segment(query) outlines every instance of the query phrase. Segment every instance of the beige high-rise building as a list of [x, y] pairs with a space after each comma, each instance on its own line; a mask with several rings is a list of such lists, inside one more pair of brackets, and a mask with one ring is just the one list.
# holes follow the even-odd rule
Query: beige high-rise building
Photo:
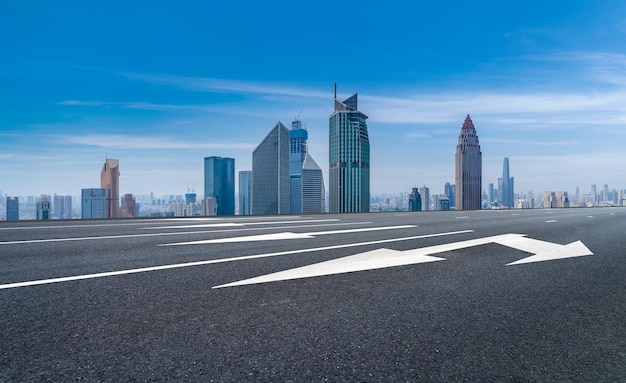
[[106, 218], [115, 218], [119, 217], [119, 178], [120, 174], [119, 169], [119, 160], [107, 158], [101, 172], [101, 188], [105, 189], [105, 198]]

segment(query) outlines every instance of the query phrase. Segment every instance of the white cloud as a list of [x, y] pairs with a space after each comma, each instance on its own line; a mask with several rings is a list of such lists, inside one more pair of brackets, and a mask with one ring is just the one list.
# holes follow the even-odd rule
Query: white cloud
[[113, 135], [87, 134], [89, 135], [71, 136], [73, 135], [59, 136], [56, 138], [56, 142], [108, 148], [125, 149], [174, 149], [178, 150], [195, 149], [236, 149], [253, 150], [257, 145], [257, 143], [236, 142], [213, 142], [181, 141], [175, 138], [166, 136], [149, 136]]

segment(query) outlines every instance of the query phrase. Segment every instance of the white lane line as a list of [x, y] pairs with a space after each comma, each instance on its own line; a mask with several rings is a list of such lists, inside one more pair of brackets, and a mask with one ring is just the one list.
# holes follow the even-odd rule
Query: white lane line
[[558, 221], [556, 220], [548, 220], [544, 222], [548, 223], [553, 223]]
[[593, 218], [595, 216], [587, 216], [587, 218]]
[[454, 218], [458, 219], [467, 219], [470, 217], [468, 216], [461, 216], [457, 217]]
[[521, 214], [517, 213], [515, 213], [510, 215], [514, 216], [518, 216]]
[[173, 246], [196, 245], [208, 244], [229, 243], [264, 241], [278, 240], [314, 238], [316, 236], [325, 235], [354, 233], [376, 231], [390, 230], [410, 228], [415, 228], [418, 226], [412, 225], [402, 225], [400, 226], [376, 227], [328, 231], [301, 233], [294, 233], [290, 232], [266, 234], [238, 237], [231, 237], [197, 241], [163, 244], [158, 246]]
[[[23, 240], [0, 242], [0, 245], [11, 245], [20, 244], [43, 243], [76, 241], [99, 240], [109, 239], [132, 238], [152, 237], [163, 236], [190, 235], [229, 232], [261, 230], [258, 228], [234, 228], [236, 229], [224, 230], [218, 230], [196, 231], [182, 232], [160, 233], [134, 234], [106, 236], [84, 237], [56, 238], [50, 239]], [[304, 225], [290, 226], [287, 228], [302, 228], [315, 227], [342, 226], [356, 224], [369, 224], [372, 222], [353, 222], [349, 223], [322, 224], [312, 225]], [[273, 227], [266, 227], [262, 230], [285, 229], [285, 227], [283, 226], [277, 226]]]
[[[272, 222], [259, 222], [237, 223], [210, 224], [184, 225], [171, 226], [151, 227], [146, 227], [140, 228], [143, 230], [174, 229], [181, 229], [196, 228], [211, 227], [219, 225], [243, 226], [264, 225], [273, 225], [278, 224], [274, 221]], [[321, 219], [319, 220], [309, 220], [305, 221], [306, 223], [333, 222], [339, 221], [339, 219]], [[302, 219], [295, 221], [281, 221], [278, 223], [283, 224], [303, 223]]]
[[270, 253], [218, 259], [185, 263], [166, 265], [116, 271], [82, 275], [20, 282], [4, 284], [0, 285], [0, 289], [5, 289], [48, 284], [89, 279], [146, 272], [179, 268], [223, 263], [287, 255], [354, 247], [411, 240], [470, 233], [474, 230], [459, 231], [429, 234], [409, 237], [397, 238], [374, 241], [329, 246]]

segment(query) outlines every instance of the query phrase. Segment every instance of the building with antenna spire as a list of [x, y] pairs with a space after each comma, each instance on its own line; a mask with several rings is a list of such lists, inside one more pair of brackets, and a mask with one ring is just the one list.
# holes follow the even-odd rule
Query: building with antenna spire
[[106, 218], [117, 218], [119, 215], [120, 206], [119, 187], [119, 179], [120, 175], [119, 166], [119, 159], [114, 159], [106, 158], [101, 173], [101, 188], [105, 190], [105, 213]]
[[368, 117], [358, 110], [357, 93], [342, 102], [338, 101], [336, 97], [336, 83], [335, 90], [334, 110], [329, 119], [329, 213], [338, 213], [369, 212], [370, 199], [370, 145], [366, 121]]

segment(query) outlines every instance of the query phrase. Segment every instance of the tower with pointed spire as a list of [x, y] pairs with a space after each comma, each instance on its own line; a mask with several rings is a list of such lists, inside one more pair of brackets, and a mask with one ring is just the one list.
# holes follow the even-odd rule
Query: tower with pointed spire
[[456, 210], [479, 210], [481, 207], [482, 173], [482, 154], [476, 130], [469, 114], [468, 114], [462, 126], [459, 136], [455, 158]]
[[337, 100], [335, 90], [334, 111], [329, 118], [329, 213], [344, 213], [369, 212], [370, 194], [370, 146], [366, 121], [368, 117], [357, 109], [357, 93], [342, 102]]

